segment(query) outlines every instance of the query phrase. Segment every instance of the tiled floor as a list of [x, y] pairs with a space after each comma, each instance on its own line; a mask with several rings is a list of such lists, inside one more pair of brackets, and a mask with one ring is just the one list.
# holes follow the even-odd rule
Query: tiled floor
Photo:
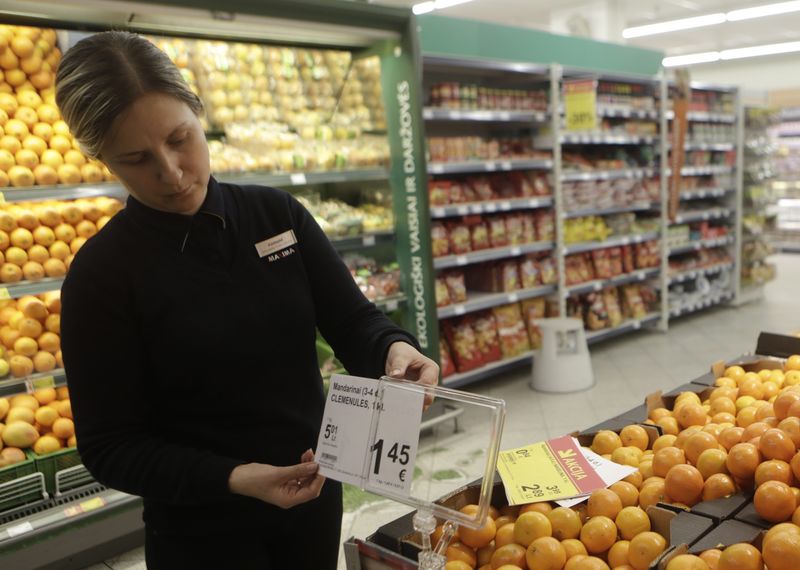
[[[666, 390], [688, 381], [706, 372], [713, 361], [753, 351], [759, 331], [788, 333], [800, 330], [800, 297], [797, 286], [800, 281], [800, 256], [783, 256], [773, 258], [778, 265], [778, 279], [767, 286], [764, 299], [738, 308], [724, 307], [685, 317], [671, 323], [669, 333], [645, 332], [610, 340], [591, 349], [596, 384], [591, 390], [567, 395], [541, 394], [528, 389], [529, 370], [522, 369], [471, 387], [474, 392], [504, 399], [507, 405], [507, 413], [501, 448], [509, 448], [564, 434], [596, 423], [641, 403], [645, 395], [659, 389]], [[414, 493], [435, 497], [479, 475], [480, 458], [487, 438], [485, 423], [479, 419], [464, 417], [458, 433], [453, 433], [451, 425], [443, 426], [421, 441], [418, 467], [428, 474], [452, 471], [445, 479], [434, 484], [424, 477], [426, 487], [415, 486]], [[381, 525], [408, 511], [405, 507], [389, 501], [376, 501], [344, 515], [343, 539], [353, 536], [363, 539]], [[100, 565], [91, 566], [90, 570], [144, 570], [143, 554], [140, 548]]]

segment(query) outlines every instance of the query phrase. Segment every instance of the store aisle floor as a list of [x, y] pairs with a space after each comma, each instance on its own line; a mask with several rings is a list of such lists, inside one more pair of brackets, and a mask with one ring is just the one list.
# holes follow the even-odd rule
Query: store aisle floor
[[[754, 351], [757, 334], [762, 331], [789, 333], [800, 329], [800, 296], [796, 285], [800, 282], [800, 256], [782, 255], [773, 258], [778, 267], [778, 279], [767, 286], [764, 299], [741, 307], [722, 307], [681, 318], [673, 322], [668, 333], [644, 332], [611, 340], [592, 348], [592, 362], [597, 385], [587, 391], [561, 395], [536, 393], [528, 388], [530, 369], [521, 369], [471, 387], [470, 391], [504, 399], [507, 405], [507, 415], [501, 448], [510, 448], [565, 434], [592, 425], [641, 403], [647, 394], [656, 390], [667, 390], [684, 383], [706, 372], [713, 361]], [[461, 419], [458, 433], [454, 433], [452, 423], [441, 426], [421, 440], [418, 464], [437, 484], [427, 480], [424, 488], [415, 487], [415, 493], [439, 496], [448, 488], [455, 488], [479, 476], [480, 459], [486, 437], [486, 424], [467, 415]], [[366, 538], [380, 526], [409, 511], [407, 507], [350, 489], [347, 493], [342, 539], [351, 537]], [[87, 570], [144, 570], [142, 549], [138, 549]], [[343, 555], [338, 568], [345, 568]]]

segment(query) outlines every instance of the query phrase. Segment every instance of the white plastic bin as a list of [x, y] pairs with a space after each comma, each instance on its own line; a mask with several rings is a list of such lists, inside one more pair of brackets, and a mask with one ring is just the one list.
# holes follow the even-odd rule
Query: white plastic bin
[[594, 377], [582, 320], [572, 318], [553, 318], [536, 321], [542, 333], [542, 345], [534, 360], [530, 387], [535, 390], [545, 392], [573, 392], [588, 389], [594, 385]]

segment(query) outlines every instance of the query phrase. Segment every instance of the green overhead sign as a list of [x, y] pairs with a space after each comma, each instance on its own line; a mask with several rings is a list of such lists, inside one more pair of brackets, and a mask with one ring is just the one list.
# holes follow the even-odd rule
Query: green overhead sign
[[567, 67], [583, 68], [601, 72], [647, 75], [655, 75], [660, 71], [663, 52], [575, 37], [557, 35], [537, 30], [431, 15], [418, 16], [421, 50], [424, 55], [448, 56], [464, 58], [474, 58], [545, 64], [557, 63]]

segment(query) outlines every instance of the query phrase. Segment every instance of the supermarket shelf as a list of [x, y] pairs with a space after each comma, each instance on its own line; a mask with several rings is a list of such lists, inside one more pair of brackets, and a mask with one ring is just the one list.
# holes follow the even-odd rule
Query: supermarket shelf
[[706, 165], [702, 166], [685, 166], [681, 168], [681, 175], [685, 176], [720, 175], [733, 173], [736, 168], [732, 166], [722, 165]]
[[38, 281], [23, 281], [13, 284], [9, 284], [4, 287], [0, 287], [0, 299], [13, 299], [21, 297], [25, 295], [36, 295], [47, 292], [60, 290], [65, 277], [56, 277], [54, 278], [44, 278]]
[[127, 190], [120, 184], [115, 182], [107, 182], [109, 183], [66, 185], [40, 186], [31, 187], [5, 188], [0, 194], [6, 202], [12, 202], [46, 200], [57, 200], [87, 198], [103, 196], [107, 196], [124, 199], [128, 196]]
[[636, 168], [632, 169], [608, 170], [601, 170], [582, 172], [564, 172], [561, 177], [562, 181], [586, 181], [601, 180], [624, 179], [639, 179], [657, 176], [659, 172], [658, 169], [650, 168]]
[[62, 368], [43, 373], [37, 373], [27, 377], [17, 378], [8, 378], [0, 381], [0, 397], [4, 397], [32, 391], [39, 388], [62, 386], [66, 386], [66, 375], [64, 369]]
[[800, 242], [777, 242], [772, 244], [776, 251], [787, 253], [800, 253]]
[[680, 192], [680, 199], [685, 201], [692, 200], [723, 197], [729, 193], [735, 192], [735, 188], [701, 188], [697, 189], [684, 191]]
[[624, 285], [630, 283], [643, 281], [656, 276], [660, 273], [660, 268], [650, 268], [637, 270], [633, 272], [621, 275], [608, 279], [595, 280], [566, 287], [566, 295], [573, 295], [599, 291], [607, 287]]
[[659, 238], [659, 232], [649, 232], [651, 233], [625, 235], [623, 236], [616, 236], [601, 242], [595, 241], [578, 243], [565, 246], [564, 251], [565, 255], [590, 251], [611, 247], [621, 246], [639, 243], [654, 240]]
[[733, 298], [733, 294], [729, 292], [716, 295], [699, 302], [679, 307], [670, 307], [670, 318], [674, 318], [692, 313], [727, 301]]
[[477, 369], [462, 373], [458, 373], [444, 378], [441, 383], [444, 387], [456, 388], [465, 386], [523, 366], [530, 365], [537, 351], [528, 351], [515, 357], [494, 362]]
[[523, 209], [535, 209], [553, 206], [553, 199], [550, 195], [540, 197], [522, 198], [507, 200], [498, 200], [458, 204], [443, 206], [435, 206], [430, 209], [431, 217], [435, 219], [457, 216], [500, 212]]
[[228, 174], [223, 173], [216, 175], [219, 181], [242, 185], [259, 185], [275, 187], [298, 186], [317, 184], [374, 181], [387, 180], [389, 175], [386, 169], [378, 168], [374, 169], [368, 169], [309, 172], [283, 173], [232, 173]]
[[396, 233], [393, 229], [355, 236], [342, 238], [329, 238], [332, 245], [339, 251], [346, 251], [374, 246], [380, 244], [384, 244], [393, 243], [395, 239]]
[[586, 209], [570, 211], [565, 212], [562, 216], [566, 219], [589, 216], [597, 216], [610, 215], [629, 212], [646, 211], [658, 209], [661, 204], [653, 203], [648, 203], [644, 202], [627, 206], [603, 209]]
[[[735, 123], [738, 117], [734, 114], [692, 111], [687, 113], [687, 120], [694, 122], [707, 122], [730, 123]], [[674, 119], [674, 111], [668, 111], [666, 115], [669, 120]]]
[[735, 150], [735, 143], [731, 142], [723, 143], [691, 142], [688, 142], [684, 144], [684, 149], [688, 151], [718, 151], [723, 152]]
[[524, 254], [547, 251], [551, 250], [554, 246], [553, 242], [547, 241], [481, 250], [458, 255], [452, 255], [435, 258], [433, 262], [435, 269], [441, 269], [454, 267], [517, 256]]
[[[567, 133], [562, 135], [560, 139], [563, 144], [572, 145], [583, 144], [606, 145], [655, 144], [661, 137], [651, 135], [643, 136], [623, 134], [611, 134], [599, 132], [593, 133]], [[542, 148], [548, 148], [546, 141]], [[552, 140], [550, 140], [550, 146], [552, 146]]]
[[556, 291], [556, 287], [553, 284], [539, 287], [517, 290], [512, 292], [502, 293], [469, 293], [469, 297], [466, 302], [454, 305], [442, 307], [437, 310], [437, 318], [442, 319], [447, 318], [494, 307], [505, 304], [514, 303], [522, 300], [550, 295]]
[[668, 253], [670, 256], [708, 248], [719, 247], [730, 244], [733, 240], [733, 236], [724, 236], [724, 237], [699, 240], [694, 241], [684, 245], [672, 247], [669, 248]]
[[523, 160], [479, 161], [437, 163], [433, 162], [428, 164], [428, 170], [429, 174], [450, 174], [475, 173], [520, 170], [548, 170], [553, 168], [553, 161], [549, 159], [521, 159]]
[[548, 112], [538, 111], [512, 111], [490, 110], [460, 110], [428, 107], [423, 110], [423, 119], [431, 121], [466, 121], [489, 122], [544, 123], [550, 121]]
[[588, 332], [585, 334], [587, 343], [590, 345], [632, 331], [638, 330], [647, 325], [657, 322], [660, 318], [660, 314], [656, 313], [651, 313], [641, 319], [634, 319], [628, 320], [617, 326], [612, 328]]
[[656, 110], [644, 110], [625, 106], [615, 107], [598, 105], [596, 111], [598, 116], [614, 118], [633, 118], [657, 120], [659, 117], [659, 112]]
[[393, 312], [399, 308], [400, 304], [407, 302], [407, 297], [402, 294], [384, 298], [374, 301], [374, 304], [380, 309], [385, 312], [389, 313]]
[[709, 275], [732, 269], [734, 265], [731, 261], [727, 263], [719, 264], [704, 268], [690, 270], [674, 275], [670, 276], [668, 281], [670, 285], [676, 283], [681, 283], [686, 281], [695, 279], [700, 276]]
[[726, 208], [713, 208], [711, 209], [696, 211], [689, 211], [677, 214], [673, 224], [681, 224], [716, 219], [726, 218], [732, 215], [732, 211]]

